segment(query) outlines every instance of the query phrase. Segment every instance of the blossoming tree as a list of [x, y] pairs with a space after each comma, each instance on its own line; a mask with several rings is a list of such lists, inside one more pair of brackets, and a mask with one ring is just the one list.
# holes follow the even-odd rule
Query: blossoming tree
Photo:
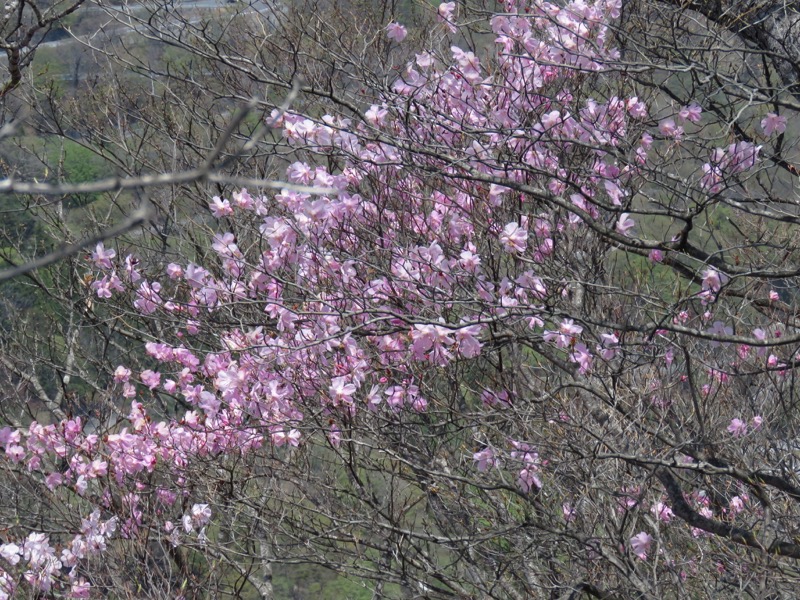
[[[672, 86], [645, 78], [613, 39], [622, 4], [615, 0], [556, 4], [509, 0], [491, 17], [443, 2], [433, 17], [431, 39], [415, 37], [393, 17], [373, 43], [408, 61], [379, 78], [362, 73], [341, 90], [303, 89], [309, 97], [328, 96], [327, 112], [274, 109], [267, 119], [286, 158], [286, 188], [275, 194], [236, 188], [207, 198], [207, 236], [173, 241], [168, 253], [146, 255], [100, 243], [81, 264], [84, 315], [99, 326], [141, 341], [143, 356], [113, 367], [100, 394], [107, 406], [93, 414], [56, 414], [52, 422], [10, 422], [0, 432], [3, 478], [18, 519], [0, 534], [0, 596], [50, 594], [74, 597], [200, 597], [211, 587], [214, 596], [273, 597], [272, 574], [284, 564], [315, 563], [346, 573], [378, 597], [474, 598], [679, 597], [743, 590], [754, 597], [787, 593], [795, 586], [800, 483], [793, 459], [796, 417], [797, 305], [791, 284], [798, 272], [789, 159], [782, 152], [791, 100], [772, 98], [722, 127], [720, 97], [683, 98]], [[469, 16], [490, 27], [492, 45], [469, 44]]]

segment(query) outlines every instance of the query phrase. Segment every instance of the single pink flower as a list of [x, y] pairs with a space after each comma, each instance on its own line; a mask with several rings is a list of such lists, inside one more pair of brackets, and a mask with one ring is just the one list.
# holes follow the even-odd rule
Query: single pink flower
[[15, 565], [19, 563], [22, 552], [22, 548], [15, 544], [11, 543], [0, 545], [0, 557], [1, 557], [12, 565]]
[[150, 370], [144, 370], [140, 375], [142, 383], [152, 390], [159, 386], [160, 382], [161, 374], [157, 372]]
[[196, 526], [201, 527], [207, 524], [211, 520], [212, 512], [208, 504], [193, 504], [190, 515], [192, 521]]
[[645, 532], [641, 532], [630, 539], [630, 545], [633, 552], [640, 560], [647, 560], [647, 554], [654, 539], [650, 535]]
[[228, 200], [226, 199], [222, 199], [218, 196], [214, 196], [209, 204], [209, 207], [214, 217], [218, 219], [233, 214], [233, 210]]
[[456, 30], [453, 14], [456, 7], [456, 2], [444, 2], [439, 5], [437, 13], [438, 13], [437, 19], [442, 22], [446, 23], [449, 30], [454, 33]]
[[677, 141], [681, 139], [684, 133], [683, 127], [677, 125], [673, 119], [664, 119], [659, 124], [659, 132], [666, 137], [675, 139]]
[[573, 350], [570, 354], [570, 360], [579, 365], [579, 374], [585, 374], [591, 370], [592, 366], [592, 354], [583, 342], [579, 342], [574, 345]]
[[673, 512], [670, 507], [666, 504], [662, 502], [657, 502], [651, 507], [651, 511], [656, 518], [660, 521], [665, 523], [669, 523], [674, 516]]
[[701, 119], [702, 109], [697, 103], [693, 103], [689, 105], [682, 108], [679, 113], [679, 117], [684, 120], [694, 123], [698, 123]]
[[619, 218], [616, 225], [616, 230], [623, 235], [627, 236], [632, 228], [635, 227], [635, 221], [631, 219], [629, 213], [622, 213]]
[[492, 467], [496, 467], [500, 465], [500, 461], [495, 455], [493, 450], [490, 446], [473, 454], [473, 459], [476, 464], [476, 468], [480, 471], [484, 472]]
[[703, 272], [702, 287], [703, 290], [708, 290], [715, 293], [719, 291], [724, 283], [728, 280], [727, 276], [723, 274], [713, 267], [709, 267]]
[[770, 112], [761, 121], [761, 128], [766, 136], [772, 136], [775, 132], [779, 134], [785, 132], [787, 123], [787, 118]]
[[333, 379], [329, 389], [330, 398], [335, 406], [352, 403], [352, 395], [356, 392], [357, 388], [355, 384], [349, 382], [347, 377], [338, 377]]
[[519, 253], [524, 252], [527, 246], [528, 230], [513, 222], [505, 226], [500, 236], [500, 242], [506, 252], [513, 253]]
[[112, 249], [105, 249], [104, 244], [101, 242], [96, 245], [95, 251], [92, 254], [92, 260], [97, 267], [104, 269], [112, 269], [112, 264], [111, 260], [116, 256], [116, 252]]
[[402, 42], [407, 36], [407, 29], [403, 25], [393, 22], [386, 26], [387, 37], [392, 40], [398, 43]]
[[739, 437], [744, 436], [747, 432], [747, 424], [739, 418], [733, 418], [727, 428], [727, 431], [735, 437]]

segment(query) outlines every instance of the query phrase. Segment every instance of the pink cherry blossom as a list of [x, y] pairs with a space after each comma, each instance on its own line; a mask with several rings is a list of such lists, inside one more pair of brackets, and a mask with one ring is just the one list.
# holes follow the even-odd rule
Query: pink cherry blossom
[[732, 144], [728, 147], [721, 162], [724, 169], [733, 174], [742, 172], [752, 168], [756, 164], [761, 147], [745, 141]]
[[641, 560], [647, 560], [647, 553], [649, 552], [651, 545], [654, 540], [650, 535], [645, 532], [641, 532], [630, 539], [630, 547], [635, 556]]
[[523, 253], [527, 247], [528, 231], [515, 222], [511, 222], [505, 226], [500, 236], [500, 241], [503, 248], [506, 252], [513, 253]]
[[558, 332], [545, 330], [543, 337], [545, 341], [554, 342], [558, 348], [567, 348], [572, 344], [574, 339], [582, 333], [583, 327], [574, 323], [573, 319], [564, 319], [561, 324]]
[[619, 343], [619, 337], [614, 333], [604, 333], [600, 335], [601, 344], [596, 347], [596, 352], [605, 360], [611, 360], [616, 356]]
[[116, 254], [115, 250], [105, 248], [103, 242], [99, 242], [91, 256], [93, 262], [98, 268], [105, 269], [111, 269], [113, 266], [112, 261]]
[[482, 345], [477, 336], [481, 333], [482, 327], [478, 325], [470, 325], [456, 330], [455, 337], [459, 352], [464, 358], [474, 358], [480, 355]]
[[726, 283], [728, 278], [713, 267], [709, 267], [703, 272], [702, 285], [702, 290], [709, 290], [712, 292], [718, 292], [724, 283]]
[[481, 262], [480, 256], [468, 250], [461, 251], [459, 263], [466, 271], [473, 273], [477, 272]]
[[193, 523], [197, 527], [201, 527], [207, 524], [211, 519], [212, 513], [208, 504], [194, 504], [191, 509], [190, 513], [190, 517]]
[[391, 22], [386, 28], [388, 38], [398, 43], [402, 42], [407, 36], [407, 29], [402, 25], [395, 22]]
[[639, 119], [643, 119], [647, 117], [647, 106], [644, 102], [640, 101], [638, 97], [634, 96], [627, 100], [626, 105], [627, 110], [632, 117]]
[[229, 200], [214, 196], [211, 202], [209, 203], [209, 207], [214, 217], [219, 219], [233, 214], [233, 209], [230, 205]]
[[22, 548], [14, 543], [7, 543], [0, 546], [0, 557], [12, 565], [15, 565], [19, 563], [22, 552]]
[[365, 119], [371, 124], [377, 126], [384, 125], [389, 112], [385, 106], [373, 105], [365, 112]]
[[8, 445], [5, 450], [6, 456], [14, 463], [18, 463], [25, 459], [25, 450], [22, 446], [16, 445]]
[[532, 490], [539, 490], [543, 487], [542, 482], [537, 473], [538, 469], [532, 466], [520, 470], [517, 481], [517, 485], [523, 493], [528, 493]]
[[735, 437], [740, 437], [746, 435], [747, 431], [747, 423], [738, 418], [733, 418], [727, 428], [727, 431]]
[[136, 299], [134, 303], [135, 308], [145, 315], [153, 313], [163, 302], [159, 294], [161, 290], [161, 285], [157, 282], [150, 283], [148, 282], [142, 282], [139, 287], [136, 294]]
[[735, 496], [729, 500], [729, 506], [730, 512], [734, 515], [738, 514], [744, 511], [745, 507], [744, 499], [740, 496]]
[[83, 579], [79, 579], [73, 583], [72, 583], [69, 594], [68, 598], [79, 599], [87, 599], [91, 597], [91, 585]]
[[662, 502], [657, 502], [651, 507], [651, 511], [654, 516], [660, 521], [665, 523], [669, 523], [674, 516], [672, 509], [666, 504]]
[[344, 404], [348, 404], [352, 402], [352, 395], [356, 392], [357, 388], [355, 384], [349, 382], [347, 377], [337, 377], [332, 380], [332, 384], [329, 388], [329, 393], [335, 407]]
[[101, 279], [94, 281], [91, 286], [95, 291], [98, 298], [112, 298], [112, 291], [123, 292], [124, 288], [121, 281], [115, 272], [106, 275]]
[[438, 14], [438, 20], [446, 23], [451, 32], [455, 32], [456, 30], [453, 13], [454, 13], [456, 6], [456, 2], [444, 2], [439, 5], [437, 12]]
[[689, 122], [696, 123], [700, 122], [702, 113], [702, 109], [697, 103], [693, 103], [689, 105], [682, 108], [679, 113], [679, 117], [684, 120]]
[[[14, 567], [21, 554], [38, 568], [13, 575], [57, 596], [88, 594], [88, 558], [100, 565], [107, 538], [99, 515], [118, 514], [120, 536], [176, 546], [190, 542], [201, 557], [215, 536], [203, 533], [216, 505], [214, 480], [193, 480], [201, 472], [215, 478], [214, 460], [268, 469], [319, 455], [335, 461], [364, 446], [379, 459], [387, 439], [386, 460], [399, 461], [398, 476], [415, 473], [413, 462], [451, 477], [457, 497], [479, 494], [491, 508], [518, 503], [508, 485], [556, 513], [577, 463], [564, 464], [564, 454], [584, 421], [594, 428], [591, 389], [619, 395], [624, 408], [652, 412], [653, 428], [681, 406], [681, 395], [705, 394], [713, 410], [707, 418], [719, 428], [735, 413], [733, 378], [756, 370], [745, 353], [708, 339], [751, 329], [748, 307], [736, 314], [717, 295], [729, 278], [712, 265], [693, 276], [701, 291], [661, 302], [654, 284], [651, 303], [611, 295], [612, 289], [592, 290], [590, 269], [609, 252], [648, 255], [653, 264], [640, 275], [656, 281], [671, 267], [696, 268], [708, 250], [701, 236], [692, 256], [681, 240], [656, 229], [642, 241], [630, 212], [619, 213], [641, 191], [659, 183], [647, 174], [663, 156], [671, 160], [665, 179], [703, 165], [701, 175], [685, 176], [699, 202], [738, 201], [728, 186], [741, 185], [736, 176], [756, 165], [760, 148], [731, 134], [730, 146], [714, 150], [699, 136], [684, 144], [683, 124], [701, 121], [701, 107], [693, 103], [655, 126], [643, 101], [578, 87], [585, 81], [611, 81], [604, 72], [621, 57], [612, 47], [608, 16], [621, 13], [621, 1], [522, 4], [509, 0], [491, 23], [497, 53], [471, 48], [466, 34], [455, 47], [431, 34], [437, 54], [394, 47], [390, 53], [391, 91], [353, 87], [364, 113], [328, 114], [315, 104], [311, 116], [273, 113], [274, 140], [286, 145], [286, 177], [294, 184], [323, 186], [337, 193], [311, 193], [290, 185], [256, 198], [244, 190], [208, 203], [216, 219], [191, 262], [150, 264], [130, 256], [113, 272], [114, 253], [99, 246], [84, 266], [92, 270], [95, 313], [115, 326], [115, 307], [126, 302], [120, 326], [142, 322], [140, 331], [165, 338], [147, 343], [130, 365], [141, 365], [139, 396], [117, 420], [88, 424], [76, 417], [0, 432], [7, 468], [34, 476], [48, 496], [71, 498], [75, 506], [98, 505], [74, 538], [50, 539], [41, 532], [0, 546], [3, 568]], [[605, 498], [595, 489], [579, 502], [582, 520], [592, 521], [591, 508], [628, 511], [625, 523], [653, 518], [637, 506], [652, 490], [642, 485]], [[434, 457], [401, 452], [403, 439], [422, 442], [450, 425], [459, 428], [454, 454], [442, 446]], [[119, 366], [107, 390], [95, 390], [117, 408], [138, 394], [129, 369]], [[680, 481], [696, 510], [714, 516], [695, 490], [703, 481], [688, 476]], [[524, 381], [549, 378], [548, 359], [558, 372], [557, 387], [529, 394]], [[645, 561], [654, 539], [643, 531], [629, 539], [632, 554]], [[637, 453], [654, 437], [645, 426], [623, 439]], [[537, 439], [537, 447], [512, 439], [509, 454], [486, 445], [513, 434]], [[669, 506], [659, 501], [648, 507], [654, 519], [666, 525], [676, 517]], [[439, 5], [438, 19], [456, 32], [455, 1]], [[406, 40], [407, 29], [394, 21], [378, 34], [398, 43]], [[681, 350], [686, 329], [693, 332], [687, 352], [700, 353], [699, 367], [690, 367]], [[607, 294], [597, 315], [580, 313], [596, 293]], [[733, 418], [727, 432], [743, 437], [749, 424]], [[481, 442], [480, 450], [464, 454], [465, 433]], [[707, 259], [723, 269], [730, 256], [720, 251]], [[577, 510], [563, 501], [563, 520], [573, 522]], [[696, 162], [681, 163], [694, 147], [703, 149]], [[295, 474], [286, 491], [305, 493]], [[730, 499], [730, 512], [745, 510], [744, 500]], [[457, 406], [469, 419], [450, 419], [449, 409]], [[628, 483], [641, 475], [635, 467], [622, 475]], [[606, 280], [625, 282], [625, 272], [612, 272]], [[415, 153], [417, 140], [437, 150]], [[683, 369], [695, 368], [699, 380], [691, 381]], [[664, 529], [680, 542], [678, 526]]]
[[570, 354], [570, 360], [578, 364], [580, 374], [586, 374], [592, 369], [592, 354], [583, 342], [579, 342], [574, 345], [573, 350]]
[[770, 136], [776, 133], [778, 134], [786, 132], [787, 118], [783, 116], [780, 116], [775, 113], [769, 112], [761, 121], [761, 128], [766, 136]]
[[684, 132], [683, 128], [677, 125], [673, 119], [664, 119], [659, 124], [659, 131], [663, 136], [678, 140], [682, 139]]
[[140, 374], [140, 378], [143, 384], [152, 390], [159, 386], [160, 382], [161, 374], [157, 372], [150, 370], [145, 370]]
[[301, 438], [301, 434], [297, 429], [293, 429], [287, 432], [283, 430], [272, 433], [272, 440], [276, 447], [280, 447], [287, 444], [295, 447], [299, 446]]
[[452, 337], [452, 330], [443, 326], [429, 324], [431, 325], [415, 325], [411, 333], [412, 342], [411, 347], [414, 358], [418, 360], [427, 360], [433, 363], [441, 365], [447, 364], [451, 360], [453, 355], [448, 349], [454, 345], [455, 341]]
[[623, 235], [627, 236], [632, 228], [635, 227], [635, 223], [633, 219], [631, 219], [629, 213], [622, 213], [619, 218], [616, 225], [616, 230]]
[[486, 471], [490, 468], [500, 466], [500, 461], [496, 456], [493, 449], [490, 447], [485, 448], [485, 449], [473, 454], [473, 459], [476, 464], [476, 468], [480, 471]]

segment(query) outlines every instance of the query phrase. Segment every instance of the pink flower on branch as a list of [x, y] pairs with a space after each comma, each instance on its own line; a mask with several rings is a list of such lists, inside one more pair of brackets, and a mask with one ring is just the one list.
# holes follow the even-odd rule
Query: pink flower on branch
[[103, 243], [101, 242], [96, 245], [96, 247], [91, 257], [91, 258], [96, 267], [103, 269], [111, 269], [113, 266], [112, 261], [116, 255], [115, 250], [105, 248]]
[[369, 124], [376, 126], [384, 125], [388, 114], [387, 108], [373, 104], [365, 113], [364, 117]]
[[672, 509], [666, 504], [662, 502], [657, 502], [651, 507], [651, 511], [654, 516], [660, 521], [665, 523], [669, 523], [672, 519], [674, 515]]
[[230, 204], [229, 200], [214, 196], [211, 202], [209, 203], [209, 207], [214, 217], [219, 219], [233, 214], [233, 209]]
[[540, 479], [537, 474], [537, 468], [530, 466], [520, 470], [517, 481], [518, 486], [522, 492], [527, 494], [532, 490], [539, 490], [543, 487]]
[[679, 112], [679, 117], [684, 120], [694, 123], [700, 123], [702, 113], [702, 109], [697, 103], [693, 103], [689, 105], [682, 108]]
[[573, 319], [564, 319], [561, 324], [558, 331], [553, 331], [545, 330], [543, 337], [546, 342], [554, 342], [558, 348], [566, 348], [572, 345], [577, 336], [579, 336], [583, 330], [583, 327], [574, 323]]
[[456, 330], [455, 337], [459, 352], [464, 358], [475, 358], [481, 354], [482, 343], [477, 339], [483, 329], [483, 325], [471, 325]]
[[450, 31], [454, 33], [457, 29], [454, 23], [454, 13], [456, 6], [456, 2], [444, 2], [439, 5], [437, 12], [437, 19], [441, 22], [445, 23]]
[[735, 437], [741, 437], [747, 434], [747, 423], [738, 418], [733, 418], [727, 428], [728, 432]]
[[584, 343], [579, 342], [574, 345], [573, 350], [570, 354], [570, 360], [579, 365], [579, 374], [587, 374], [592, 368], [592, 355]]
[[12, 565], [15, 565], [19, 563], [22, 552], [22, 548], [15, 544], [11, 543], [0, 545], [0, 557]]
[[277, 447], [288, 445], [295, 447], [299, 446], [302, 435], [297, 429], [292, 429], [287, 432], [282, 429], [271, 434], [273, 444]]
[[408, 33], [406, 28], [402, 25], [396, 22], [393, 22], [386, 26], [387, 38], [398, 43], [402, 42], [406, 38]]
[[677, 125], [673, 119], [665, 119], [659, 123], [659, 132], [666, 137], [671, 138], [677, 141], [681, 140], [684, 134], [684, 130], [683, 127]]
[[337, 377], [332, 380], [332, 383], [329, 389], [330, 398], [334, 406], [348, 405], [352, 405], [353, 402], [352, 397], [357, 390], [357, 386], [349, 381], [347, 377]]
[[771, 136], [774, 134], [780, 134], [786, 131], [787, 118], [783, 116], [780, 116], [775, 113], [770, 112], [762, 119], [760, 124], [763, 131], [766, 136]]
[[742, 141], [731, 144], [728, 148], [722, 163], [723, 169], [732, 174], [739, 173], [753, 168], [758, 160], [758, 156], [762, 146], [757, 146], [749, 142]]
[[140, 378], [143, 384], [152, 390], [160, 385], [161, 374], [157, 372], [150, 370], [145, 370], [140, 374]]
[[596, 347], [597, 353], [605, 360], [611, 360], [616, 356], [619, 343], [619, 337], [614, 333], [605, 333], [600, 334], [601, 344]]
[[619, 218], [616, 225], [616, 230], [624, 236], [628, 236], [631, 229], [635, 228], [635, 223], [633, 219], [631, 219], [629, 213], [622, 213]]
[[727, 282], [728, 277], [713, 267], [709, 267], [703, 272], [702, 281], [702, 290], [708, 290], [715, 293], [719, 291], [723, 285]]
[[207, 524], [211, 519], [212, 513], [208, 504], [194, 504], [191, 509], [190, 516], [193, 524], [197, 527], [201, 527]]
[[[657, 169], [660, 152], [688, 153], [693, 144], [654, 142], [633, 119], [646, 118], [648, 108], [636, 98], [590, 99], [566, 64], [582, 71], [601, 69], [613, 51], [604, 47], [606, 13], [620, 12], [620, 1], [601, 4], [535, 5], [532, 16], [503, 14], [493, 21], [501, 51], [491, 63], [466, 46], [436, 60], [428, 53], [413, 55], [397, 90], [409, 98], [364, 91], [365, 113], [351, 125], [344, 117], [282, 115], [284, 140], [292, 150], [287, 176], [295, 183], [331, 186], [342, 193], [324, 197], [287, 190], [261, 199], [234, 193], [232, 202], [217, 197], [209, 204], [216, 218], [231, 217], [228, 233], [217, 233], [195, 260], [211, 260], [203, 268], [184, 259], [167, 267], [168, 285], [138, 281], [130, 287], [142, 314], [163, 308], [166, 335], [204, 331], [190, 351], [159, 342], [148, 344], [150, 372], [140, 377], [147, 388], [165, 390], [191, 405], [187, 413], [157, 423], [139, 402], [133, 404], [127, 429], [114, 429], [80, 460], [71, 460], [72, 447], [82, 443], [80, 431], [59, 429], [62, 473], [41, 476], [57, 494], [85, 493], [87, 503], [99, 477], [109, 477], [166, 508], [147, 487], [156, 466], [184, 481], [175, 486], [170, 543], [180, 543], [180, 524], [194, 533], [209, 522], [212, 500], [184, 495], [195, 459], [238, 454], [272, 440], [267, 453], [319, 438], [327, 448], [343, 447], [342, 427], [357, 448], [362, 424], [378, 444], [389, 426], [416, 427], [430, 399], [438, 419], [459, 408], [442, 391], [453, 376], [456, 396], [466, 393], [476, 428], [493, 427], [494, 418], [524, 417], [512, 426], [524, 436], [530, 402], [511, 367], [496, 377], [488, 371], [502, 354], [506, 338], [536, 345], [539, 331], [520, 332], [525, 323], [540, 329], [547, 320], [558, 329], [544, 332], [543, 361], [556, 354], [559, 364], [573, 367], [558, 378], [599, 378], [592, 360], [628, 360], [628, 346], [644, 340], [637, 327], [617, 336], [606, 323], [626, 321], [625, 307], [607, 303], [592, 316], [574, 312], [592, 331], [561, 315], [580, 310], [567, 281], [594, 281], [582, 265], [605, 231], [614, 239], [634, 234], [631, 214], [618, 212], [640, 183], [640, 167]], [[631, 392], [644, 399], [665, 397], [678, 376], [671, 352], [682, 332], [659, 332], [633, 353], [648, 358], [652, 374], [639, 378], [644, 362], [632, 361]], [[709, 163], [709, 190], [756, 162], [758, 148], [739, 143], [715, 153]], [[541, 490], [543, 464], [528, 445], [515, 442], [507, 477], [525, 494]], [[698, 303], [690, 297], [678, 322], [726, 336], [722, 310], [712, 306], [705, 317], [693, 312]], [[659, 125], [661, 135], [677, 141], [686, 135], [680, 125], [700, 121], [701, 107], [692, 104]], [[727, 278], [711, 266], [696, 278], [706, 302], [715, 299]], [[580, 424], [581, 408], [573, 416], [565, 406], [539, 415], [570, 435], [561, 424]], [[500, 467], [500, 456], [490, 447], [471, 453], [477, 471]], [[708, 352], [713, 391], [723, 397], [721, 369], [735, 370]], [[645, 561], [654, 539], [643, 531], [629, 540], [632, 554]], [[398, 44], [407, 38], [406, 28], [393, 21], [379, 34]], [[681, 261], [685, 249], [665, 243], [672, 265], [645, 269], [657, 275]], [[11, 441], [3, 446], [12, 461], [40, 459]], [[439, 19], [455, 31], [455, 1], [439, 6]], [[660, 502], [647, 508], [664, 524], [673, 518], [671, 508]], [[129, 373], [119, 373], [115, 393], [135, 395]], [[142, 527], [131, 501], [125, 531]], [[692, 353], [713, 347], [702, 334], [692, 342]], [[94, 257], [96, 269], [110, 269], [107, 252]], [[416, 139], [443, 151], [414, 153]], [[502, 390], [473, 400], [486, 384]], [[98, 277], [97, 294], [110, 293], [109, 283]], [[608, 148], [631, 149], [631, 162]], [[581, 501], [581, 515], [592, 520], [591, 506]], [[571, 522], [575, 509], [564, 504], [564, 519]], [[664, 251], [652, 250], [650, 260], [661, 263]], [[156, 368], [171, 377], [162, 387]], [[630, 509], [649, 492], [637, 492]], [[577, 144], [594, 150], [574, 153]], [[369, 408], [356, 416], [356, 405]]]
[[505, 226], [500, 236], [500, 242], [504, 250], [509, 253], [523, 253], [527, 247], [528, 230], [515, 222], [511, 222]]
[[455, 340], [451, 337], [453, 333], [451, 329], [438, 325], [415, 325], [411, 333], [412, 343], [410, 349], [415, 360], [427, 360], [430, 362], [441, 365], [446, 365], [452, 358], [452, 353], [447, 349], [455, 344]]
[[651, 545], [654, 540], [650, 535], [645, 532], [641, 532], [630, 539], [630, 547], [635, 556], [641, 560], [647, 560], [647, 553], [649, 552]]
[[473, 454], [473, 460], [475, 461], [477, 470], [484, 472], [488, 470], [492, 467], [499, 467], [501, 463], [499, 459], [496, 456], [494, 450], [490, 447], [485, 448], [485, 449]]

